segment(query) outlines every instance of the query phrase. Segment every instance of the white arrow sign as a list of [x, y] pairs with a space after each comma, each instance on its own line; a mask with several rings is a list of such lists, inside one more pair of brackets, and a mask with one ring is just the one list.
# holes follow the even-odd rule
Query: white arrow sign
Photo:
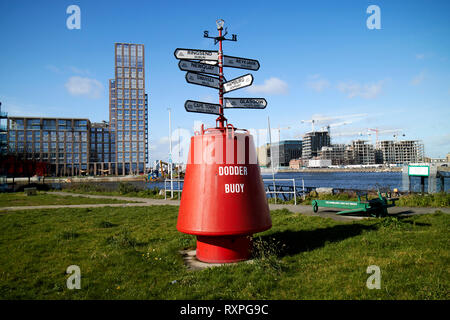
[[174, 54], [177, 59], [190, 60], [218, 60], [218, 53], [217, 51], [209, 50], [191, 49], [187, 49], [177, 48], [174, 52]]
[[193, 61], [180, 60], [178, 65], [181, 70], [186, 71], [191, 71], [199, 73], [204, 73], [208, 74], [219, 75], [219, 68], [216, 66], [208, 64], [205, 64]]
[[249, 86], [253, 83], [253, 76], [250, 74], [246, 74], [246, 75], [236, 78], [227, 82], [223, 84], [224, 93], [225, 93]]
[[200, 85], [214, 88], [219, 89], [219, 78], [212, 77], [195, 73], [187, 72], [186, 75], [186, 81], [189, 83], [196, 84]]
[[213, 104], [209, 103], [190, 100], [185, 101], [185, 107], [186, 111], [191, 112], [204, 113], [211, 114], [215, 114], [219, 115], [220, 113], [220, 104]]
[[264, 109], [267, 105], [267, 101], [263, 98], [225, 98], [224, 101], [224, 108], [239, 108], [258, 109]]
[[228, 67], [232, 67], [236, 68], [252, 70], [257, 71], [260, 67], [259, 61], [251, 59], [237, 57], [227, 56], [225, 54], [223, 62], [223, 66]]

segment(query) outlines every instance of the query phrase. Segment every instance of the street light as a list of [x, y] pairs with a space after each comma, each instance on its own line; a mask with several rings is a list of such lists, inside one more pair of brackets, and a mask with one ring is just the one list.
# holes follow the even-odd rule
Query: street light
[[171, 128], [171, 108], [167, 108], [167, 109], [169, 113], [169, 168], [170, 172], [171, 188], [171, 198], [173, 198], [173, 179], [172, 160], [172, 147]]

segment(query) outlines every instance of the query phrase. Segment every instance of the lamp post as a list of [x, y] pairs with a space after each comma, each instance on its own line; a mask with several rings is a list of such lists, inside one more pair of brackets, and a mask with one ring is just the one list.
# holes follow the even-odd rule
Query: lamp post
[[171, 128], [171, 108], [168, 108], [169, 116], [169, 162], [170, 177], [171, 193], [171, 198], [173, 198], [173, 179], [172, 160], [172, 147]]

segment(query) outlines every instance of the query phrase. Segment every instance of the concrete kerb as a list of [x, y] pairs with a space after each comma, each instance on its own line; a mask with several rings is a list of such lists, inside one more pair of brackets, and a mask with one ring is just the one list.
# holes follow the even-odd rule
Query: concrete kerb
[[182, 255], [182, 257], [184, 262], [188, 269], [188, 270], [195, 271], [203, 270], [208, 268], [234, 265], [240, 263], [250, 263], [250, 264], [254, 262], [254, 260], [252, 259], [244, 261], [229, 263], [206, 263], [201, 261], [196, 258], [196, 250], [194, 249], [189, 249], [187, 250], [182, 250], [178, 252]]

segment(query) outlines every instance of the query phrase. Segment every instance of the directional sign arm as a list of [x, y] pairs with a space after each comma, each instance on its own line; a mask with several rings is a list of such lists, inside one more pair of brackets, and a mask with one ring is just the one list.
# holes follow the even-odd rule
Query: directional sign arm
[[220, 104], [213, 104], [204, 102], [189, 100], [188, 99], [185, 103], [185, 107], [186, 111], [191, 112], [199, 113], [214, 114], [219, 115], [220, 113]]
[[267, 104], [267, 101], [263, 98], [225, 98], [224, 101], [224, 108], [235, 108], [256, 109], [262, 109], [266, 108]]
[[223, 85], [224, 91], [224, 93], [226, 93], [242, 88], [252, 85], [253, 81], [253, 76], [250, 74], [246, 74], [246, 75], [239, 77], [224, 83]]
[[231, 67], [235, 68], [246, 69], [255, 71], [259, 70], [260, 66], [259, 61], [257, 60], [252, 59], [229, 56], [224, 55], [224, 61], [223, 65], [226, 67]]
[[213, 50], [190, 49], [179, 48], [177, 48], [174, 52], [174, 54], [175, 58], [179, 59], [188, 60], [218, 60], [218, 52]]

